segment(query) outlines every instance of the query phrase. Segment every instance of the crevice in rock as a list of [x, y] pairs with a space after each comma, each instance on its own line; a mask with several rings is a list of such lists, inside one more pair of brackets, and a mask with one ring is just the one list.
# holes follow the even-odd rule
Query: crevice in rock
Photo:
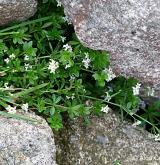
[[68, 144], [69, 144], [70, 135], [71, 129], [69, 122], [69, 119], [66, 114], [63, 117], [63, 128], [57, 131], [55, 130], [53, 130], [54, 134], [54, 136], [56, 147], [56, 161], [58, 165], [70, 165], [67, 160], [69, 156], [70, 153]]

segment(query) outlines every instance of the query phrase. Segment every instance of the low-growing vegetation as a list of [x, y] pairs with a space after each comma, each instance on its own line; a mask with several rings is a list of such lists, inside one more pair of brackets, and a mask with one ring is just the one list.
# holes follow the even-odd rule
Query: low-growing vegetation
[[116, 77], [109, 65], [109, 56], [108, 52], [91, 50], [83, 46], [76, 37], [73, 28], [68, 19], [64, 14], [60, 2], [57, 3], [56, 0], [39, 0], [39, 6], [37, 14], [29, 20], [19, 24], [15, 23], [6, 27], [1, 27], [0, 32], [0, 105], [1, 115], [12, 116], [18, 118], [24, 118], [18, 115], [17, 111], [33, 111], [44, 116], [47, 120], [52, 128], [59, 129], [63, 127], [63, 117], [64, 115], [71, 119], [78, 117], [83, 118], [85, 122], [88, 122], [89, 116], [90, 114], [102, 116], [104, 113], [108, 113], [109, 107], [110, 107], [119, 113], [122, 120], [127, 118], [133, 120], [134, 125], [139, 125], [145, 128], [155, 134], [159, 134], [160, 122], [160, 100], [152, 105], [146, 105], [139, 96], [140, 83], [136, 80], [132, 78], [127, 79], [123, 77]]

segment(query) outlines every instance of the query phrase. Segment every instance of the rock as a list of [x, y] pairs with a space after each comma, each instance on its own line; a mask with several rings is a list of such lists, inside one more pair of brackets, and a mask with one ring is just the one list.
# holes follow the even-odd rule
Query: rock
[[[59, 158], [62, 158], [62, 154], [63, 154], [63, 159], [60, 164], [67, 165], [119, 165], [114, 162], [120, 163], [123, 165], [160, 165], [160, 143], [155, 141], [152, 136], [148, 132], [141, 129], [137, 127], [133, 127], [131, 124], [126, 122], [122, 124], [118, 117], [111, 111], [103, 117], [91, 117], [91, 124], [86, 127], [83, 124], [83, 122], [77, 119], [74, 122], [70, 123], [70, 129], [68, 132], [64, 131], [61, 135], [62, 139], [59, 143], [60, 144], [64, 143], [65, 149], [64, 149], [63, 145], [58, 151]], [[66, 140], [64, 141], [64, 139], [68, 139], [68, 143]], [[67, 153], [63, 153], [64, 151]]]
[[155, 96], [160, 97], [160, 27], [159, 29], [160, 21], [160, 1], [158, 0], [115, 0], [62, 0], [65, 11], [67, 15], [71, 20], [74, 26], [77, 36], [84, 45], [93, 49], [106, 50], [110, 52], [111, 57], [111, 64], [114, 70], [117, 74], [121, 74], [137, 78], [147, 86], [153, 87], [156, 91]]
[[36, 11], [37, 7], [37, 1], [35, 0], [0, 0], [0, 25], [4, 25], [14, 21], [21, 21], [25, 20], [30, 17], [33, 16]]
[[44, 119], [34, 115], [29, 116], [39, 121], [41, 121], [41, 123], [35, 124], [29, 123], [22, 120], [18, 120], [10, 118], [7, 118], [0, 116], [0, 164], [3, 165], [56, 165], [55, 160], [55, 151], [56, 153], [55, 147], [52, 130], [51, 130], [49, 126]]

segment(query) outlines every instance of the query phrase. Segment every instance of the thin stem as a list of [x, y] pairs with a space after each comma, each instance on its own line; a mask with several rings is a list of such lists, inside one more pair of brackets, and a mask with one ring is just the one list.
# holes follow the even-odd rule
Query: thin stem
[[38, 19], [34, 20], [21, 23], [17, 25], [12, 26], [4, 29], [0, 30], [0, 33], [8, 31], [22, 27], [32, 24], [45, 21], [50, 19], [53, 17], [51, 16], [47, 16], [49, 17], [45, 17]]
[[147, 120], [140, 116], [136, 114], [133, 115], [135, 116], [149, 124], [153, 127], [159, 132], [160, 132], [160, 130], [153, 124]]
[[20, 91], [18, 90], [24, 90], [24, 88], [0, 88], [0, 90], [5, 91], [18, 91], [16, 90]]
[[83, 68], [81, 68], [81, 70], [86, 71], [91, 73], [95, 73], [96, 72]]
[[65, 109], [65, 110], [69, 108], [62, 105], [54, 104], [53, 104], [45, 102], [48, 106], [49, 104], [51, 108], [53, 105], [55, 107]]
[[0, 33], [0, 36], [11, 35], [15, 34], [19, 34], [19, 32], [8, 32], [6, 33]]
[[149, 124], [153, 127], [159, 132], [160, 132], [160, 131], [156, 126], [145, 119], [140, 116], [136, 114], [131, 115], [128, 110], [124, 107], [118, 104], [114, 103], [101, 99], [96, 98], [94, 97], [88, 96], [78, 95], [89, 99], [90, 99], [104, 102], [109, 104], [114, 105], [118, 107], [123, 109], [123, 110], [127, 112], [127, 114], [128, 114], [135, 119], [135, 117], [133, 116], [135, 116]]

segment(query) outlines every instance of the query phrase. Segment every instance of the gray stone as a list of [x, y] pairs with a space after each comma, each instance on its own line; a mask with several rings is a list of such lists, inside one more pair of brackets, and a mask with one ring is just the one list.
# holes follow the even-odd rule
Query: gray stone
[[37, 1], [35, 0], [0, 0], [0, 25], [4, 25], [14, 21], [22, 21], [32, 16], [33, 16], [36, 11], [37, 7]]
[[114, 71], [118, 74], [122, 74], [126, 76], [136, 77], [147, 86], [155, 88], [156, 92], [155, 96], [160, 96], [160, 9], [160, 0], [93, 0], [61, 0], [64, 6], [65, 12], [72, 22], [74, 26], [77, 35], [80, 40], [84, 45], [93, 49], [106, 50], [110, 52], [111, 57], [111, 64]]
[[26, 122], [27, 121], [13, 119], [11, 118], [7, 118], [0, 116], [0, 164], [3, 165], [56, 165], [55, 160], [55, 151], [56, 153], [53, 135], [52, 131], [49, 126], [44, 119], [34, 115], [28, 115], [31, 119], [32, 118], [36, 119], [39, 123], [34, 124]]
[[[59, 136], [60, 141], [59, 144], [65, 143], [61, 148], [57, 150], [58, 155], [57, 160], [62, 159], [62, 154], [64, 159], [59, 161], [61, 161], [63, 165], [116, 165], [114, 164], [117, 160], [122, 165], [160, 165], [160, 143], [155, 141], [151, 134], [146, 131], [142, 130], [141, 128], [135, 127], [128, 122], [122, 123], [118, 117], [111, 111], [103, 117], [90, 117], [91, 123], [87, 128], [80, 119], [77, 119], [73, 122], [71, 122], [68, 131], [65, 127], [61, 134], [62, 140]], [[64, 139], [69, 139], [67, 140], [64, 141]]]

